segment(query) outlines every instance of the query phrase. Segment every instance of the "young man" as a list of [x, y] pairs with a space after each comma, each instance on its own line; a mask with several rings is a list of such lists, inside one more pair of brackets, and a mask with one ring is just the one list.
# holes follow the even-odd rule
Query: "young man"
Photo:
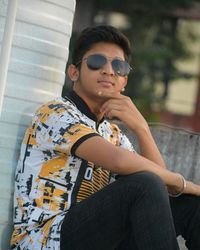
[[[146, 121], [129, 98], [121, 93], [126, 85], [131, 68], [128, 63], [130, 58], [130, 49], [128, 40], [124, 35], [114, 28], [109, 26], [98, 26], [85, 29], [81, 34], [75, 46], [73, 57], [73, 62], [68, 69], [68, 74], [73, 83], [73, 91], [67, 95], [64, 99], [60, 98], [43, 105], [36, 113], [30, 126], [27, 131], [22, 145], [21, 154], [16, 172], [14, 215], [15, 228], [12, 239], [12, 249], [41, 250], [53, 249], [72, 250], [109, 250], [113, 249], [130, 250], [179, 250], [176, 238], [181, 233], [186, 240], [187, 249], [194, 250], [200, 249], [200, 186], [186, 180], [179, 174], [168, 171], [153, 139]], [[121, 132], [117, 126], [108, 120], [114, 117], [122, 121], [137, 136], [141, 150], [141, 154], [136, 153], [126, 136]], [[178, 197], [169, 198], [168, 191]]]

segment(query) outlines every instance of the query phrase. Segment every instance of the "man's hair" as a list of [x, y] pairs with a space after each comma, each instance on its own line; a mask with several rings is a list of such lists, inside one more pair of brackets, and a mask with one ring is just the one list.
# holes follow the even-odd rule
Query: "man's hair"
[[101, 42], [112, 43], [117, 45], [122, 49], [124, 53], [125, 58], [129, 63], [131, 56], [131, 52], [130, 43], [127, 37], [117, 29], [111, 26], [103, 25], [99, 26], [89, 27], [83, 30], [80, 35], [75, 44], [74, 49], [72, 55], [72, 64], [77, 65], [82, 59], [85, 53], [91, 49], [94, 44]]

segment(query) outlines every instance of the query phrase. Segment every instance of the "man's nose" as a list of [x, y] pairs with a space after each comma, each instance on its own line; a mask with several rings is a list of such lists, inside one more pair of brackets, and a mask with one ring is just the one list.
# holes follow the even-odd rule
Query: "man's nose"
[[111, 61], [107, 61], [103, 66], [101, 71], [102, 71], [103, 74], [115, 75], [115, 73], [113, 69]]

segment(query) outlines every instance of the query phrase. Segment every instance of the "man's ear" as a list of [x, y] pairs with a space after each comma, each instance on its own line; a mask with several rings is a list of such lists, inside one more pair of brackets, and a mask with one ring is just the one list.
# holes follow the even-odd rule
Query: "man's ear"
[[72, 82], [76, 82], [78, 80], [79, 76], [79, 71], [77, 67], [75, 65], [71, 64], [68, 66], [67, 72], [69, 77], [72, 81]]

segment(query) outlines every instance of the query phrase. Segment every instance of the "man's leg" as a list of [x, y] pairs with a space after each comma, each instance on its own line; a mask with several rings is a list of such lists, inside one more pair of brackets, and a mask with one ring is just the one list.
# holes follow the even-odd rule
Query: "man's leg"
[[[164, 183], [155, 175], [147, 172], [143, 172], [121, 177], [115, 182], [109, 185], [100, 191], [72, 207], [66, 216], [62, 226], [61, 237], [61, 250], [71, 249], [76, 250], [111, 250], [116, 248], [125, 237], [125, 235], [130, 231], [130, 239], [128, 249], [141, 250], [175, 250], [179, 249], [176, 238], [174, 226], [169, 203], [168, 195]], [[121, 249], [125, 250], [125, 246]]]
[[177, 235], [177, 236], [181, 234], [186, 241], [186, 245], [189, 250], [200, 250], [200, 197], [195, 196], [191, 195], [180, 195], [182, 196], [175, 198], [171, 198], [170, 196], [170, 200], [171, 208], [174, 220], [175, 227]]

